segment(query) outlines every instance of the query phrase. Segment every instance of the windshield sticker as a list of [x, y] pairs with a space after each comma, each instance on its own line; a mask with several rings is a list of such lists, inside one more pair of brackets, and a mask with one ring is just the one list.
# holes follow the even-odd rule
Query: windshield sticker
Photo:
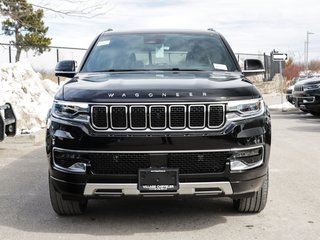
[[220, 64], [214, 63], [213, 65], [216, 70], [228, 70], [226, 65], [222, 64]]
[[101, 46], [108, 45], [110, 44], [110, 40], [103, 40], [105, 41], [101, 41], [97, 43], [97, 46]]
[[165, 50], [169, 50], [169, 47], [168, 46], [164, 46], [162, 43], [162, 46], [160, 48], [156, 48], [156, 53], [155, 57], [158, 58], [164, 58], [164, 52]]

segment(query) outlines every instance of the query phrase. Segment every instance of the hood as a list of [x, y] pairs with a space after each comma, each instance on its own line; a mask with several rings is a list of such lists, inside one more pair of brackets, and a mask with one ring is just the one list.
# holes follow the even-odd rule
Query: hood
[[249, 99], [261, 96], [252, 83], [245, 79], [240, 73], [216, 72], [166, 72], [161, 71], [157, 72], [142, 72], [108, 73], [79, 73], [74, 78], [64, 85], [55, 98], [67, 101], [88, 102], [129, 102], [139, 102], [156, 101], [161, 99], [161, 101], [222, 101], [240, 99]]
[[312, 77], [314, 78], [309, 78], [298, 82], [294, 85], [296, 86], [307, 85], [319, 84], [320, 82], [320, 77]]

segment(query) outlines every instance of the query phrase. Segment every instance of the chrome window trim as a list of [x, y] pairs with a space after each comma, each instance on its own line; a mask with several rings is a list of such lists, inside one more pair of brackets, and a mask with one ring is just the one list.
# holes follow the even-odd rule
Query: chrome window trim
[[[167, 128], [167, 106], [165, 105], [153, 105], [149, 106], [149, 125], [151, 130], [163, 130]], [[151, 109], [154, 107], [163, 107], [165, 110], [165, 120], [164, 127], [152, 127]]]
[[[187, 107], [188, 106], [184, 105], [178, 104], [180, 105], [170, 105], [169, 108], [169, 127], [170, 129], [179, 130], [184, 129], [186, 128], [187, 114]], [[184, 126], [182, 127], [172, 127], [171, 124], [171, 108], [173, 107], [183, 107], [184, 109]]]
[[[131, 105], [129, 108], [129, 114], [130, 124], [130, 128], [134, 130], [143, 130], [147, 129], [148, 122], [147, 120], [148, 110], [147, 106]], [[131, 110], [133, 107], [142, 108], [146, 109], [145, 110], [145, 127], [133, 127], [132, 124], [132, 117]]]
[[[206, 105], [198, 104], [192, 104], [194, 105], [189, 105], [188, 108], [188, 127], [191, 129], [201, 129], [205, 128], [206, 124]], [[204, 115], [203, 118], [204, 122], [203, 126], [199, 126], [193, 127], [191, 125], [190, 119], [191, 121], [191, 116], [190, 118], [191, 114], [190, 111], [191, 107], [196, 107], [198, 106], [203, 107], [204, 111]]]
[[[108, 106], [104, 105], [92, 105], [90, 109], [91, 111], [91, 115], [90, 113], [91, 118], [90, 121], [93, 127], [97, 129], [104, 130], [108, 129], [109, 125], [108, 112]], [[95, 107], [102, 107], [106, 108], [107, 125], [106, 127], [97, 127], [93, 122], [93, 108]]]
[[[225, 124], [226, 120], [226, 108], [225, 104], [212, 104], [208, 105], [207, 115], [208, 127], [208, 128], [215, 129], [219, 128]], [[217, 126], [211, 126], [210, 123], [210, 107], [213, 106], [222, 106], [223, 110], [223, 120], [221, 124]]]
[[[121, 105], [119, 106], [110, 106], [110, 125], [112, 129], [119, 130], [124, 130], [128, 128], [128, 116], [127, 118], [128, 113], [127, 106]], [[112, 109], [116, 107], [118, 108], [120, 107], [125, 108], [125, 114], [126, 126], [124, 127], [114, 127], [113, 125], [112, 110]]]

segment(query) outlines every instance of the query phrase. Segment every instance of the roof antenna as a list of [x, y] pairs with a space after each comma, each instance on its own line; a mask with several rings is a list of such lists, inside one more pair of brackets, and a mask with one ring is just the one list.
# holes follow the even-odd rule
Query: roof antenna
[[216, 32], [213, 28], [209, 28], [206, 30]]

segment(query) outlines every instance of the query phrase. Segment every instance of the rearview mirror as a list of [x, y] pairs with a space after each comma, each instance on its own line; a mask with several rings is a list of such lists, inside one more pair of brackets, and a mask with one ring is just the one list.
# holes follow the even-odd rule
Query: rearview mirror
[[259, 73], [264, 73], [265, 71], [264, 67], [261, 61], [257, 59], [248, 59], [244, 60], [244, 68], [243, 73], [246, 75], [256, 74]]
[[74, 77], [74, 76], [76, 72], [76, 61], [72, 60], [65, 60], [58, 62], [55, 69], [55, 75], [58, 76], [66, 77], [70, 78]]

